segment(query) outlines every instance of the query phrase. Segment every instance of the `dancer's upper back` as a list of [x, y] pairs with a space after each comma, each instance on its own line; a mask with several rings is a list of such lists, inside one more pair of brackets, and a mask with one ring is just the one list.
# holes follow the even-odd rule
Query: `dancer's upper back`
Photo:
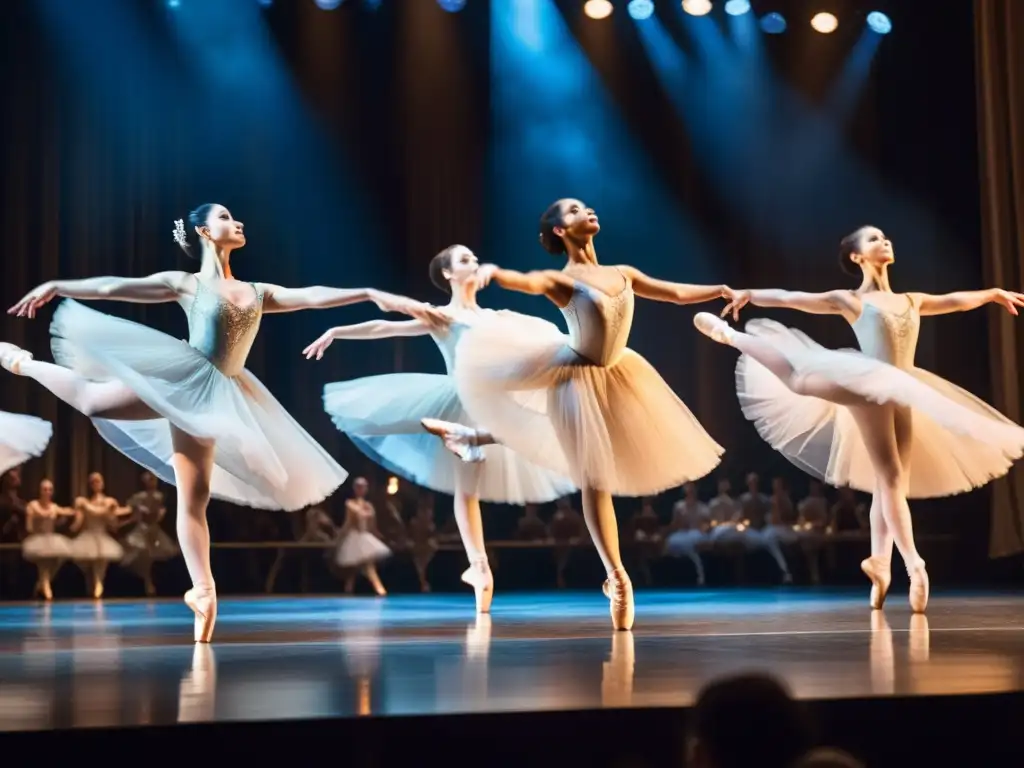
[[569, 303], [561, 309], [567, 324], [573, 349], [579, 354], [595, 364], [605, 366], [614, 364], [625, 349], [631, 328], [634, 308], [634, 296], [631, 282], [626, 275], [622, 274], [624, 286], [618, 294], [612, 295], [578, 280], [574, 281], [573, 295]]
[[852, 325], [862, 352], [874, 358], [901, 368], [913, 367], [920, 326], [920, 316], [918, 310], [911, 297], [905, 295], [906, 307], [902, 312], [881, 307], [868, 300], [861, 300], [862, 311]]
[[196, 277], [196, 290], [191, 305], [188, 309], [189, 344], [205, 356], [226, 375], [235, 375], [241, 372], [258, 331], [262, 315], [263, 292], [253, 283], [253, 298], [248, 304], [239, 305], [227, 300], [216, 290], [205, 284], [200, 278]]

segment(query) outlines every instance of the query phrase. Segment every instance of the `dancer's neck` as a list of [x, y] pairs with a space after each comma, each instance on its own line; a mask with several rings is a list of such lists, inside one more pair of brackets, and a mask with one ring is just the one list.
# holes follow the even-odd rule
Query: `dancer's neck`
[[863, 280], [856, 293], [887, 292], [892, 292], [889, 280], [887, 265], [875, 266], [862, 264]]
[[592, 238], [587, 238], [586, 240], [578, 242], [570, 240], [567, 237], [565, 241], [567, 250], [567, 267], [574, 266], [598, 266], [598, 261], [596, 253], [596, 249]]
[[202, 244], [202, 254], [199, 274], [202, 278], [230, 280], [234, 278], [230, 265], [231, 249], [220, 248], [204, 240]]
[[476, 299], [476, 295], [477, 291], [475, 285], [470, 281], [459, 284], [451, 283], [451, 300], [448, 306], [456, 310], [468, 310], [473, 311], [479, 308]]

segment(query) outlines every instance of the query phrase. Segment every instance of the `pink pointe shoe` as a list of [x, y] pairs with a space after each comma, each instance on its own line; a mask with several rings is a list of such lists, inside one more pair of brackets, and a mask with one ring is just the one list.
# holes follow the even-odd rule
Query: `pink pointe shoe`
[[33, 359], [33, 355], [29, 352], [14, 345], [6, 342], [0, 342], [0, 367], [16, 375], [21, 375], [20, 365], [25, 361]]
[[217, 616], [217, 597], [214, 591], [201, 591], [194, 588], [185, 593], [184, 602], [195, 613], [194, 626], [194, 641], [198, 643], [207, 643], [211, 641]]
[[610, 613], [614, 629], [618, 631], [628, 631], [632, 629], [635, 617], [635, 609], [633, 591], [631, 582], [624, 569], [619, 568], [610, 572], [603, 586], [603, 593], [610, 601]]
[[930, 589], [930, 584], [924, 560], [919, 560], [909, 572], [910, 579], [909, 600], [912, 611], [916, 614], [921, 614], [925, 613], [929, 599]]
[[870, 596], [870, 607], [874, 610], [882, 610], [891, 582], [891, 565], [878, 556], [873, 556], [862, 561], [860, 570], [871, 580], [872, 586]]
[[699, 331], [713, 340], [721, 344], [731, 345], [731, 337], [733, 330], [726, 321], [710, 313], [704, 312], [700, 312], [695, 315], [693, 319], [694, 325]]
[[475, 443], [477, 431], [463, 425], [432, 418], [423, 418], [420, 422], [424, 429], [442, 439], [446, 448], [466, 463], [478, 463], [484, 460], [483, 448]]
[[462, 581], [473, 588], [475, 593], [476, 608], [477, 614], [489, 614], [493, 597], [493, 576], [486, 558], [480, 558], [471, 562], [470, 566], [461, 576]]

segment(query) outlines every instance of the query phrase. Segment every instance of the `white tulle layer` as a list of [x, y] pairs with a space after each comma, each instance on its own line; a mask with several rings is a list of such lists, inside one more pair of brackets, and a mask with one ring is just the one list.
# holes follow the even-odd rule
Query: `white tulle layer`
[[[797, 377], [818, 376], [863, 399], [866, 404], [892, 404], [912, 410], [912, 438], [909, 467], [909, 498], [943, 497], [969, 491], [1006, 474], [1014, 461], [1024, 455], [1024, 430], [977, 397], [938, 376], [918, 368], [901, 369], [853, 350], [830, 350], [820, 346], [803, 333], [766, 319], [748, 322], [746, 332], [771, 343], [792, 365]], [[742, 354], [736, 368], [737, 391], [744, 415], [753, 423], [763, 438], [800, 468], [834, 486], [848, 486], [869, 493], [875, 491], [875, 472], [850, 409], [816, 397], [798, 394], [761, 364]]]
[[71, 540], [63, 535], [53, 533], [31, 534], [22, 541], [22, 551], [24, 559], [30, 562], [36, 562], [46, 560], [66, 560], [72, 557]]
[[70, 551], [70, 558], [77, 562], [85, 562], [104, 561], [113, 562], [120, 561], [124, 556], [124, 550], [120, 543], [106, 533], [95, 531], [85, 531], [71, 540]]
[[527, 459], [569, 477], [577, 487], [590, 487], [623, 496], [648, 496], [706, 475], [718, 465], [723, 451], [648, 362], [628, 348], [614, 364], [599, 367], [577, 354], [570, 345], [571, 339], [552, 324], [532, 317], [528, 323], [520, 320], [482, 324], [464, 332], [457, 348], [455, 376], [461, 400], [475, 422], [482, 424], [504, 444]]
[[52, 425], [44, 420], [31, 416], [0, 411], [0, 473], [25, 463], [31, 458], [40, 456], [45, 450], [52, 436]]
[[51, 326], [53, 355], [57, 363], [96, 381], [118, 380], [133, 392], [161, 418], [135, 421], [93, 418], [94, 426], [111, 445], [170, 484], [174, 484], [172, 426], [198, 439], [216, 444], [211, 490], [214, 497], [253, 507], [294, 511], [323, 500], [345, 481], [348, 473], [298, 424], [254, 376], [244, 369], [238, 376], [227, 376], [189, 344], [147, 327], [98, 312], [73, 301], [64, 301], [56, 312]]
[[374, 535], [365, 531], [353, 531], [346, 535], [337, 550], [336, 559], [337, 564], [344, 567], [355, 567], [376, 562], [388, 558], [392, 554], [390, 549]]
[[324, 407], [339, 430], [347, 434], [361, 451], [380, 465], [414, 483], [441, 493], [454, 494], [457, 487], [486, 501], [511, 504], [544, 503], [572, 493], [576, 490], [568, 478], [531, 463], [502, 445], [488, 445], [483, 448], [485, 459], [482, 463], [465, 463], [448, 450], [438, 438], [425, 432], [420, 422], [425, 417], [476, 426], [462, 405], [452, 378], [444, 375], [410, 373], [381, 375], [327, 385], [324, 390]]

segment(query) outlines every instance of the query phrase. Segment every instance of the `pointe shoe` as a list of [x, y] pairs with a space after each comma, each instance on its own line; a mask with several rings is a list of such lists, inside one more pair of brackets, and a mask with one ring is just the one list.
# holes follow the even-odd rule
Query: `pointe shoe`
[[102, 599], [104, 592], [104, 587], [103, 582], [98, 581], [94, 584], [93, 593], [93, 598], [97, 600]]
[[891, 582], [891, 569], [889, 564], [884, 562], [878, 557], [874, 556], [861, 561], [861, 571], [872, 581], [872, 587], [870, 595], [870, 607], [874, 610], [882, 610]]
[[632, 584], [624, 569], [619, 568], [610, 572], [603, 586], [603, 594], [610, 599], [610, 613], [614, 630], [631, 631], [635, 618], [635, 608]]
[[41, 586], [41, 591], [45, 601], [53, 601], [53, 594], [51, 584], [48, 582], [43, 582]]
[[718, 343], [727, 345], [731, 345], [731, 339], [732, 329], [726, 321], [710, 313], [704, 312], [700, 312], [695, 315], [693, 319], [694, 326], [702, 333]]
[[0, 367], [16, 375], [21, 375], [20, 366], [24, 361], [33, 359], [33, 355], [29, 352], [14, 345], [6, 342], [0, 342]]
[[211, 641], [217, 616], [217, 598], [215, 592], [200, 592], [195, 589], [191, 589], [184, 594], [184, 602], [195, 613], [194, 626], [194, 641], [198, 643], [207, 643]]
[[929, 598], [930, 588], [929, 578], [925, 566], [925, 562], [921, 559], [909, 573], [910, 579], [909, 601], [913, 612], [917, 614], [923, 614], [926, 610]]
[[461, 576], [461, 581], [474, 588], [477, 614], [489, 614], [493, 596], [493, 575], [485, 557], [472, 562], [470, 566]]
[[420, 422], [424, 429], [437, 437], [441, 438], [446, 448], [466, 463], [478, 463], [484, 460], [483, 448], [473, 443], [477, 435], [476, 431], [463, 425], [432, 418], [423, 418]]

